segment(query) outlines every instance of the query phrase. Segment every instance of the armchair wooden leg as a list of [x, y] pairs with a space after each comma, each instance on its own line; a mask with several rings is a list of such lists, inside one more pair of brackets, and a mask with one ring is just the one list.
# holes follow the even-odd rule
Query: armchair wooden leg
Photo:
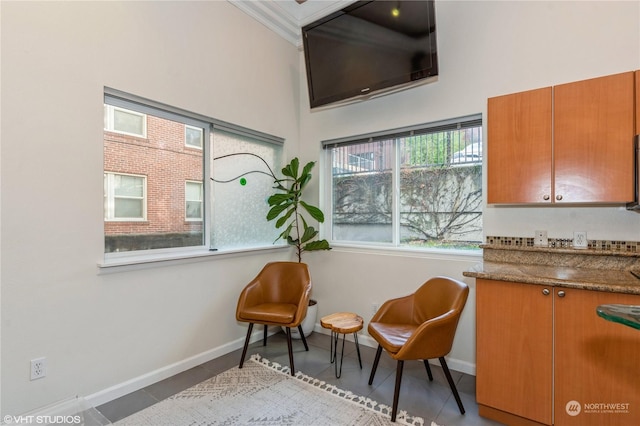
[[239, 366], [240, 370], [243, 366], [244, 361], [246, 354], [252, 331], [254, 323], [249, 323], [247, 334], [245, 341], [243, 350]]
[[398, 404], [400, 388], [401, 384], [402, 376], [404, 361], [402, 360], [398, 360], [397, 367], [395, 386], [391, 418], [391, 422], [395, 422], [396, 418]]
[[301, 325], [299, 325], [298, 328], [299, 333], [301, 337], [303, 343], [306, 351], [310, 351], [309, 350]]
[[430, 381], [433, 381], [433, 378], [429, 363], [427, 359], [424, 360], [424, 364], [427, 371], [428, 377]]
[[291, 330], [289, 327], [286, 327], [287, 340], [290, 364], [290, 371], [292, 376], [295, 376], [294, 362], [293, 357], [292, 345]]
[[445, 360], [444, 357], [440, 357], [439, 359], [451, 389], [453, 393], [455, 398], [461, 414], [465, 414], [465, 411], [454, 382], [451, 375]]
[[382, 350], [382, 348], [380, 344], [377, 349], [377, 350], [372, 368], [368, 384], [372, 385], [377, 368], [380, 358]]
[[266, 346], [267, 342], [267, 331], [268, 327], [266, 323], [264, 326], [263, 341], [263, 346]]

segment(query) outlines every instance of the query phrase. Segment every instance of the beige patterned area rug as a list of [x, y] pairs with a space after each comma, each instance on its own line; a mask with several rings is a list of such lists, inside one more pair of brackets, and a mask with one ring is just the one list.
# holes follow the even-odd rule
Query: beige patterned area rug
[[298, 371], [294, 378], [289, 373], [289, 367], [278, 365], [256, 355], [240, 369], [235, 367], [118, 422], [117, 426], [183, 426], [252, 425], [256, 426], [313, 425], [341, 426], [346, 425], [426, 425], [421, 417], [413, 417], [400, 410], [394, 424], [390, 420], [390, 407], [379, 404], [372, 400], [339, 389], [332, 385], [305, 375]]

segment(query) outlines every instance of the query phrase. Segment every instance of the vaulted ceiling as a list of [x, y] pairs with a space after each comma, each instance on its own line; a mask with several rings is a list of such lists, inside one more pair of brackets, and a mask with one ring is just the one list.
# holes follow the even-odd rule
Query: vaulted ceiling
[[302, 45], [300, 28], [305, 25], [332, 13], [354, 2], [354, 0], [244, 0], [228, 0], [228, 1], [290, 42], [298, 47]]

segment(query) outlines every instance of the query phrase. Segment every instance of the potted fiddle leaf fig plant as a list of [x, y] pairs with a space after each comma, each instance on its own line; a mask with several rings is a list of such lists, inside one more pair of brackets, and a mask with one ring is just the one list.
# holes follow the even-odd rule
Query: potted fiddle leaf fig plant
[[[290, 245], [295, 246], [298, 262], [302, 261], [303, 252], [332, 249], [326, 239], [317, 240], [319, 232], [305, 220], [305, 214], [320, 223], [324, 223], [324, 214], [320, 209], [302, 200], [303, 191], [312, 178], [311, 171], [316, 162], [309, 162], [300, 171], [298, 158], [294, 158], [282, 170], [283, 178], [274, 180], [278, 192], [267, 199], [270, 209], [267, 215], [268, 222], [277, 219], [275, 227], [279, 229], [285, 227], [276, 240], [283, 239]], [[301, 325], [305, 337], [312, 333], [317, 317], [317, 301], [310, 298], [307, 314]], [[299, 330], [291, 329], [292, 338], [300, 339]]]
[[320, 223], [324, 223], [324, 214], [320, 209], [302, 200], [303, 192], [312, 177], [311, 171], [315, 164], [313, 161], [308, 163], [300, 170], [299, 158], [294, 158], [282, 170], [283, 178], [274, 180], [275, 187], [279, 192], [270, 196], [268, 202], [270, 209], [267, 215], [267, 221], [277, 220], [275, 225], [277, 229], [285, 227], [276, 240], [283, 239], [290, 245], [295, 246], [298, 262], [302, 262], [302, 254], [309, 251], [324, 250], [332, 249], [326, 239], [318, 240], [319, 231], [309, 224], [304, 215], [309, 216]]

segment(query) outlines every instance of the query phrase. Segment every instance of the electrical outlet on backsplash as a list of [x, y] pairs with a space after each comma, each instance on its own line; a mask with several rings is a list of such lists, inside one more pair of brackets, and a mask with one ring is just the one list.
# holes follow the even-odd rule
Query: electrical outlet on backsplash
[[[574, 238], [557, 238], [547, 237], [548, 243], [547, 247], [552, 248], [556, 248], [569, 249], [574, 248], [582, 250], [593, 250], [617, 252], [640, 253], [640, 241], [597, 240], [586, 240], [586, 232], [578, 232], [583, 235], [583, 240], [578, 242], [582, 245], [574, 247]], [[500, 247], [527, 248], [540, 247], [535, 245], [535, 237], [489, 236], [486, 236], [486, 244]]]
[[576, 231], [574, 232], [573, 243], [573, 247], [579, 249], [587, 249], [588, 247], [587, 233], [584, 231]]

